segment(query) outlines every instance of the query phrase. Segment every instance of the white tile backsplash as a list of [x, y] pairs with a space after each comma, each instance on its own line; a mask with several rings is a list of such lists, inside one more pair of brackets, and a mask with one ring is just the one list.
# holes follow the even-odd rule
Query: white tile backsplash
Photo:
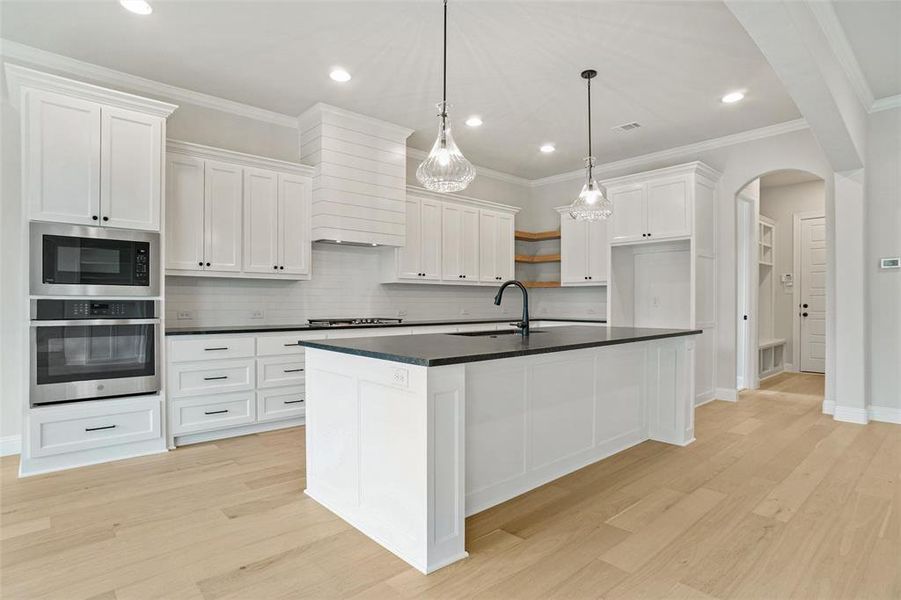
[[[310, 318], [339, 317], [401, 317], [407, 320], [452, 319], [460, 317], [515, 318], [522, 311], [518, 290], [507, 290], [501, 308], [492, 304], [497, 287], [459, 287], [447, 285], [400, 284], [380, 284], [384, 249], [323, 244], [313, 244], [313, 280], [300, 282], [242, 279], [190, 277], [166, 277], [166, 316], [168, 326], [268, 324], [303, 324]], [[544, 316], [575, 316], [603, 318], [606, 313], [606, 295], [604, 289], [536, 289], [529, 291], [533, 318]]]

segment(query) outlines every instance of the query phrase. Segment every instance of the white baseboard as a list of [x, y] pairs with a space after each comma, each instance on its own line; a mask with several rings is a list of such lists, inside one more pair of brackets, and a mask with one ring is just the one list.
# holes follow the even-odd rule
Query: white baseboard
[[823, 400], [822, 406], [822, 410], [823, 414], [833, 415], [835, 410], [835, 402], [832, 400]]
[[738, 390], [734, 389], [726, 388], [717, 388], [715, 391], [715, 399], [734, 402], [738, 400]]
[[901, 424], [901, 408], [876, 406], [870, 406], [868, 411], [870, 420], [897, 424]]
[[695, 396], [695, 407], [700, 406], [709, 402], [716, 399], [716, 393], [714, 389], [709, 391]]
[[0, 437], [0, 456], [4, 456], [21, 454], [21, 435], [12, 435], [8, 436]]
[[835, 405], [833, 412], [833, 416], [834, 420], [845, 422], [860, 424], [867, 424], [869, 420], [869, 415], [867, 409], [861, 408], [841, 406], [842, 405]]
[[799, 372], [799, 370], [791, 363], [785, 363], [784, 366], [783, 370], [789, 372]]

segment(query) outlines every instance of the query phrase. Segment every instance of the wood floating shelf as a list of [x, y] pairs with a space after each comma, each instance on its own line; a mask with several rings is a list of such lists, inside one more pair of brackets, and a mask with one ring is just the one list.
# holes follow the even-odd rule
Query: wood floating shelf
[[515, 261], [519, 263], [527, 263], [532, 264], [539, 263], [560, 262], [561, 259], [560, 254], [554, 254], [550, 255], [515, 255]]
[[561, 281], [524, 281], [523, 283], [526, 288], [557, 288], [561, 287]]
[[516, 230], [515, 233], [515, 239], [521, 241], [539, 241], [560, 239], [560, 230], [533, 232]]

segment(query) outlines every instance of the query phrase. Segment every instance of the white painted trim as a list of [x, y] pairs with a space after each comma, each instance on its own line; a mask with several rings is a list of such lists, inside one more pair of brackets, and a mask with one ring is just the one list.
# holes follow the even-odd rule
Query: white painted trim
[[867, 410], [862, 408], [851, 407], [836, 405], [833, 412], [833, 420], [859, 424], [867, 424], [869, 420], [869, 415]]
[[825, 211], [816, 210], [814, 211], [805, 211], [793, 213], [792, 217], [793, 229], [792, 265], [794, 281], [792, 289], [793, 312], [792, 335], [792, 366], [798, 365], [796, 369], [800, 370], [800, 352], [801, 348], [800, 317], [799, 312], [793, 308], [801, 306], [801, 221], [809, 219], [826, 218]]
[[736, 402], [738, 399], [738, 390], [734, 389], [726, 388], [716, 388], [715, 393], [715, 399], [725, 401]]
[[163, 118], [167, 117], [178, 108], [176, 105], [94, 85], [28, 68], [11, 63], [6, 63], [5, 67], [10, 103], [18, 110], [23, 88], [53, 92], [89, 101], [140, 112]]
[[323, 113], [360, 122], [370, 128], [385, 130], [390, 136], [400, 138], [404, 140], [412, 134], [415, 130], [390, 122], [321, 102], [317, 102], [298, 116], [296, 120], [298, 129], [302, 133], [310, 129], [304, 126], [309, 123], [316, 125], [321, 123]]
[[870, 108], [869, 112], [872, 113], [878, 112], [895, 108], [901, 108], [901, 94], [885, 97], [875, 100]]
[[694, 406], [696, 408], [717, 399], [715, 390], [711, 390], [711, 391], [698, 395], [695, 398]]
[[835, 402], [832, 400], [828, 400], [824, 399], [822, 406], [822, 410], [823, 414], [833, 415], [835, 410]]
[[901, 424], [901, 408], [877, 406], [870, 406], [868, 410], [869, 416], [871, 420], [896, 424]]
[[295, 117], [171, 85], [103, 67], [0, 38], [0, 54], [4, 57], [86, 78], [107, 85], [114, 85], [141, 92], [164, 97], [181, 102], [204, 107], [239, 116], [285, 127], [297, 128], [297, 121]]
[[520, 207], [498, 203], [453, 193], [444, 193], [434, 192], [418, 186], [410, 185], [406, 185], [406, 193], [422, 197], [426, 197], [442, 201], [446, 201], [450, 200], [475, 207], [512, 213], [515, 214], [522, 210]]
[[874, 103], [874, 96], [852, 49], [845, 32], [835, 12], [832, 2], [819, 0], [815, 1], [807, 0], [807, 4], [820, 27], [828, 44], [849, 81], [851, 86], [865, 110], [869, 110]]
[[252, 168], [258, 168], [288, 172], [310, 177], [314, 176], [315, 170], [312, 166], [255, 155], [178, 140], [170, 139], [165, 143], [167, 152], [186, 154], [194, 157], [228, 162]]
[[21, 435], [12, 435], [8, 436], [0, 437], [0, 456], [5, 456], [21, 454], [21, 441], [22, 443]]
[[254, 423], [230, 428], [173, 436], [173, 442], [176, 447], [216, 440], [248, 435], [301, 426], [305, 425], [305, 416], [291, 419]]
[[[746, 131], [676, 147], [599, 165], [595, 167], [595, 172], [609, 172], [640, 167], [649, 162], [662, 161], [734, 145], [802, 130], [809, 128], [804, 118]], [[529, 185], [535, 187], [566, 181], [578, 180], [584, 177], [584, 168], [574, 171], [537, 179], [530, 180]]]

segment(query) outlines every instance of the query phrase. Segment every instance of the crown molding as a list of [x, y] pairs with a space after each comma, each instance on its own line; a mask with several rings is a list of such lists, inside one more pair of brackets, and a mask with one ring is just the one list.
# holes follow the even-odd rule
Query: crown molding
[[291, 116], [171, 85], [92, 64], [8, 40], [0, 38], [0, 56], [32, 65], [57, 70], [67, 74], [86, 78], [104, 85], [113, 85], [178, 101], [285, 127], [297, 128], [297, 119]]
[[640, 182], [645, 180], [674, 175], [678, 175], [693, 174], [705, 178], [713, 185], [721, 177], [721, 173], [711, 167], [700, 161], [690, 162], [622, 176], [603, 180], [599, 182], [602, 186], [609, 187], [627, 185]]
[[298, 128], [302, 134], [321, 122], [323, 115], [331, 115], [343, 119], [357, 122], [362, 125], [367, 132], [371, 131], [373, 135], [394, 141], [398, 139], [406, 140], [415, 130], [383, 120], [321, 102], [318, 102], [302, 113], [296, 119]]
[[265, 157], [178, 140], [168, 139], [166, 145], [167, 153], [174, 153], [187, 155], [198, 158], [224, 161], [248, 167], [288, 172], [313, 178], [316, 170], [312, 166]]
[[[532, 180], [480, 166], [474, 165], [476, 170], [477, 176], [483, 176], [500, 181], [512, 184], [528, 187], [532, 185]], [[428, 152], [407, 146], [407, 156], [415, 159], [422, 160], [428, 156]]]
[[422, 197], [426, 197], [441, 201], [451, 200], [457, 202], [478, 208], [507, 212], [515, 214], [521, 211], [521, 207], [503, 204], [458, 194], [454, 193], [443, 193], [435, 192], [418, 186], [410, 185], [406, 185], [406, 193]]
[[866, 111], [870, 111], [875, 99], [870, 87], [862, 71], [848, 40], [845, 32], [836, 14], [831, 1], [812, 1], [808, 0], [807, 3], [823, 33], [829, 46], [839, 63], [857, 97]]
[[[635, 168], [639, 168], [650, 162], [673, 159], [738, 144], [780, 135], [809, 128], [807, 123], [803, 118], [795, 120], [694, 143], [598, 165], [594, 169], [595, 173], [610, 172]], [[586, 175], [584, 169], [580, 169], [569, 172], [529, 181], [529, 186], [536, 187], [581, 179]]]
[[94, 102], [141, 112], [163, 118], [167, 117], [178, 108], [176, 105], [94, 85], [42, 72], [10, 63], [5, 63], [5, 69], [10, 102], [17, 109], [24, 89], [30, 89], [54, 92]]
[[875, 100], [868, 112], [873, 113], [901, 107], [901, 94], [885, 97]]

